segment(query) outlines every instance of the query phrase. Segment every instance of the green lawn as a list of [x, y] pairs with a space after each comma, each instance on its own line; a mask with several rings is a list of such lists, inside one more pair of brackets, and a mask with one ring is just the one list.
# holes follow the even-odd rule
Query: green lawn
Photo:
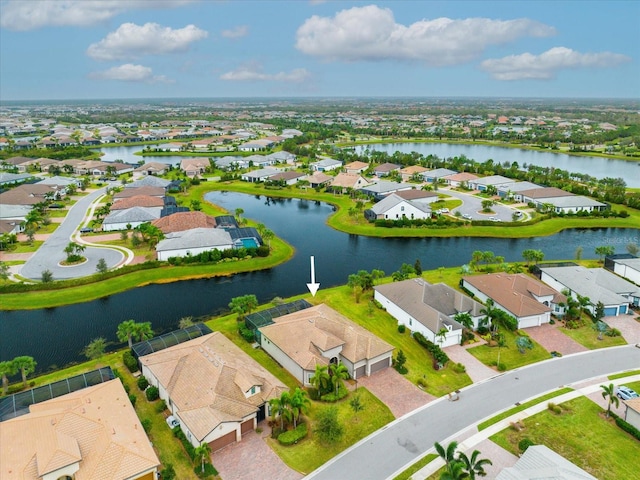
[[439, 456], [436, 453], [427, 455], [395, 477], [393, 480], [410, 480], [412, 475], [428, 464]]
[[516, 455], [520, 454], [517, 443], [524, 438], [528, 438], [536, 444], [544, 444], [591, 474], [601, 480], [613, 480], [637, 478], [640, 467], [639, 442], [617, 427], [611, 419], [607, 420], [599, 414], [604, 410], [587, 398], [581, 397], [564, 404], [570, 409], [559, 415], [545, 411], [523, 420], [525, 426], [524, 430], [517, 432], [508, 428], [489, 438], [499, 445]]
[[385, 311], [377, 308], [370, 303], [371, 293], [364, 295], [357, 304], [352, 291], [349, 287], [345, 286], [319, 291], [315, 297], [306, 299], [315, 304], [325, 303], [355, 322], [361, 325], [396, 348], [394, 355], [401, 348], [408, 359], [405, 365], [408, 370], [406, 376], [412, 383], [417, 383], [419, 379], [426, 383], [425, 391], [439, 397], [473, 383], [466, 373], [457, 373], [453, 371], [451, 362], [443, 369], [437, 371], [432, 368], [432, 361], [429, 353], [413, 339], [408, 330], [403, 334], [399, 333], [397, 327], [397, 321]]
[[622, 336], [614, 337], [603, 336], [602, 340], [598, 340], [598, 333], [592, 329], [592, 322], [587, 319], [582, 327], [576, 329], [560, 328], [559, 330], [563, 333], [582, 345], [589, 349], [595, 349], [628, 344]]
[[538, 404], [550, 399], [573, 391], [573, 389], [569, 387], [563, 388], [535, 398], [503, 412], [477, 425], [478, 430], [481, 431], [498, 422], [530, 407]]
[[14, 248], [6, 253], [31, 253], [36, 251], [44, 242], [39, 240], [35, 240], [31, 245], [27, 242], [18, 242]]
[[629, 371], [612, 375], [608, 376], [608, 379], [611, 380], [617, 379], [640, 374], [640, 370], [632, 370], [634, 371]]
[[507, 346], [501, 348], [482, 345], [466, 350], [473, 355], [479, 360], [486, 365], [492, 367], [496, 365], [498, 360], [498, 356], [500, 356], [500, 363], [504, 364], [508, 370], [516, 368], [543, 360], [551, 358], [550, 353], [532, 339], [534, 346], [533, 350], [528, 350], [523, 354], [518, 351], [515, 342], [517, 336], [515, 332], [509, 331], [503, 328], [501, 331], [504, 335]]
[[[286, 464], [293, 469], [302, 473], [307, 474], [314, 470], [350, 446], [392, 421], [394, 417], [389, 409], [365, 388], [360, 387], [357, 392], [364, 407], [356, 416], [350, 406], [349, 402], [355, 392], [350, 393], [349, 396], [334, 404], [319, 402], [313, 402], [308, 416], [310, 419], [311, 431], [308, 437], [296, 445], [290, 446], [282, 446], [274, 439], [269, 439], [268, 443]], [[341, 440], [333, 444], [324, 444], [313, 434], [313, 419], [319, 410], [335, 404], [338, 410], [338, 419], [344, 427], [344, 434]]]

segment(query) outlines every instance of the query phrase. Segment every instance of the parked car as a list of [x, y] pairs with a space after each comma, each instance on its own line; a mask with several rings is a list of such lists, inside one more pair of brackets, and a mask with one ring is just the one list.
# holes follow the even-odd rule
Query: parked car
[[629, 400], [631, 399], [640, 397], [640, 395], [636, 392], [627, 386], [621, 385], [616, 388], [616, 394], [620, 399], [625, 400]]
[[93, 233], [93, 229], [88, 227], [84, 227], [80, 229], [80, 233]]
[[524, 214], [520, 211], [515, 211], [515, 215], [516, 217], [520, 217]]
[[469, 214], [463, 214], [463, 216], [462, 214], [463, 218], [470, 220], [472, 219], [472, 216]]
[[171, 415], [166, 418], [166, 422], [171, 429], [172, 429], [179, 426], [180, 424], [178, 420], [172, 415]]

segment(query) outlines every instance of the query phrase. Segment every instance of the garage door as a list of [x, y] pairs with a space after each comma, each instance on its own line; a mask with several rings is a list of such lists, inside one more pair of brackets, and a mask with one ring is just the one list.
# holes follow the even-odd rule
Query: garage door
[[245, 436], [245, 433], [251, 432], [253, 429], [253, 419], [249, 419], [241, 424], [241, 434]]
[[389, 359], [385, 358], [371, 365], [370, 372], [372, 374], [383, 369], [388, 367], [389, 365]]
[[209, 443], [212, 453], [222, 448], [235, 442], [236, 438], [236, 433], [237, 432], [233, 431]]
[[617, 308], [618, 307], [608, 307], [604, 309], [604, 312], [605, 316], [616, 316], [618, 311]]
[[534, 318], [520, 319], [519, 324], [519, 328], [527, 328], [531, 327], [538, 326], [538, 323], [541, 319], [539, 317], [532, 317]]
[[361, 377], [365, 375], [366, 373], [366, 365], [364, 365], [362, 366], [357, 368], [354, 373], [355, 373], [355, 377], [356, 379]]

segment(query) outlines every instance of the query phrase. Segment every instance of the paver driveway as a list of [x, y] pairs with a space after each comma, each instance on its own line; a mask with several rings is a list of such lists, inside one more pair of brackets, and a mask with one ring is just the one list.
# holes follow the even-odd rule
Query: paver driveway
[[635, 320], [636, 314], [633, 315], [625, 315], [605, 317], [604, 320], [610, 327], [620, 330], [623, 337], [629, 344], [640, 344], [640, 322]]
[[565, 334], [560, 330], [561, 326], [559, 322], [553, 325], [547, 323], [537, 327], [526, 328], [526, 332], [532, 339], [538, 343], [549, 352], [556, 351], [564, 355], [586, 351], [588, 349]]

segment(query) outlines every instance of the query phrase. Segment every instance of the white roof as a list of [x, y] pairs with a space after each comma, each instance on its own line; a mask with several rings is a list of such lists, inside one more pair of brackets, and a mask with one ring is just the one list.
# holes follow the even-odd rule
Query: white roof
[[197, 228], [193, 229], [169, 233], [156, 246], [156, 251], [167, 251], [194, 248], [205, 248], [210, 247], [212, 250], [220, 246], [228, 247], [233, 245], [233, 241], [230, 235], [226, 230], [213, 228]]

